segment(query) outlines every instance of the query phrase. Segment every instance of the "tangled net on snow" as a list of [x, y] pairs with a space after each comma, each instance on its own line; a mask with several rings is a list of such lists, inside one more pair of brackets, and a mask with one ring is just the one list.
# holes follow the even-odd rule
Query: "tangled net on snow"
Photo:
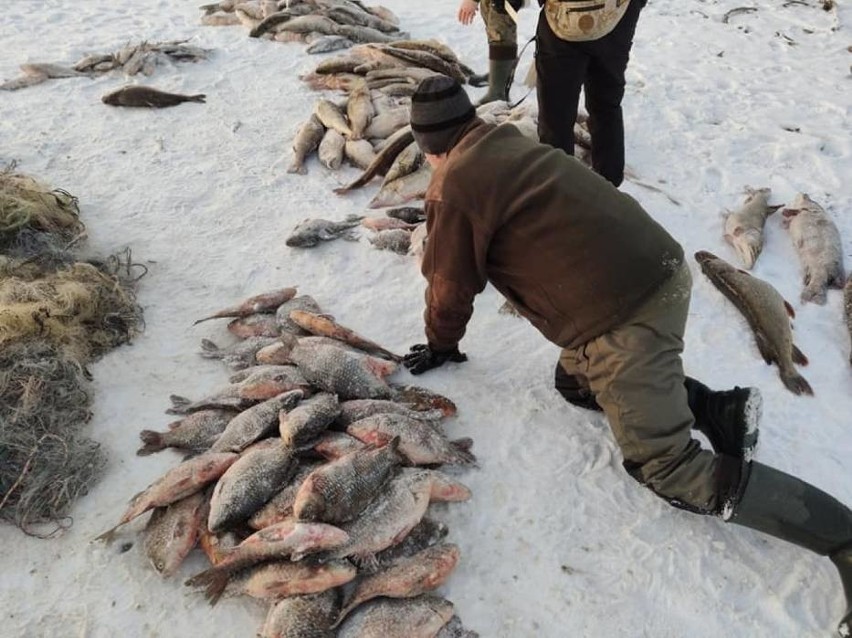
[[[91, 400], [86, 389], [87, 373], [81, 363], [56, 346], [41, 341], [14, 344], [0, 348], [0, 519], [16, 525], [26, 533], [41, 537], [50, 536], [69, 525], [68, 512], [72, 503], [86, 492], [102, 475], [106, 459], [97, 443], [80, 435], [79, 430], [91, 417], [88, 407]], [[46, 533], [37, 530], [45, 524], [52, 524], [54, 528]]]

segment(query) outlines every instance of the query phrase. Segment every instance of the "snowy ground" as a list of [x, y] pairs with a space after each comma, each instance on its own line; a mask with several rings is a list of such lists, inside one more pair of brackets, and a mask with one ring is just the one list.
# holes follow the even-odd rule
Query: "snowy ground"
[[[92, 0], [5, 0], [0, 21], [0, 79], [13, 78], [24, 61], [74, 62], [89, 52], [113, 52], [129, 41], [185, 38], [216, 51], [210, 61], [160, 70], [148, 83], [166, 90], [208, 94], [208, 102], [159, 111], [114, 109], [101, 104], [100, 96], [126, 82], [120, 75], [54, 81], [0, 96], [0, 161], [19, 160], [19, 169], [78, 195], [93, 251], [103, 255], [128, 246], [150, 270], [138, 293], [148, 327], [143, 336], [94, 365], [95, 414], [89, 435], [103, 444], [111, 461], [107, 476], [73, 510], [74, 525], [64, 536], [48, 541], [26, 538], [15, 528], [0, 527], [3, 636], [252, 636], [266, 609], [245, 599], [225, 601], [215, 608], [180, 583], [204, 562], [195, 555], [173, 580], [164, 581], [147, 563], [139, 543], [125, 553], [90, 540], [115, 523], [129, 498], [178, 462], [170, 452], [146, 458], [135, 457], [139, 429], [164, 429], [170, 393], [199, 397], [225, 382], [225, 368], [196, 356], [200, 338], [228, 343], [224, 324], [191, 322], [220, 307], [278, 286], [297, 285], [345, 324], [399, 352], [422, 339], [422, 279], [412, 259], [374, 250], [367, 242], [334, 242], [309, 251], [288, 249], [283, 240], [302, 218], [362, 213], [376, 186], [339, 198], [331, 189], [356, 175], [354, 168], [331, 173], [311, 159], [308, 177], [286, 174], [292, 136], [318, 97], [296, 78], [320, 61], [297, 46], [249, 39], [244, 27], [201, 27], [197, 2], [153, 0], [109, 4]], [[482, 469], [463, 475], [475, 498], [437, 512], [462, 548], [462, 563], [443, 590], [465, 622], [485, 638], [586, 636], [675, 637], [829, 636], [845, 606], [839, 580], [830, 562], [749, 530], [674, 510], [627, 478], [605, 420], [565, 404], [551, 387], [557, 350], [522, 320], [497, 313], [501, 300], [490, 288], [482, 295], [462, 346], [471, 361], [436, 371], [417, 381], [453, 398], [461, 408], [449, 431], [473, 438]], [[723, 17], [738, 1], [652, 0], [639, 21], [625, 98], [628, 162], [641, 179], [666, 190], [680, 205], [627, 181], [624, 185], [684, 246], [689, 255], [702, 248], [736, 259], [721, 237], [721, 210], [738, 206], [745, 186], [773, 188], [772, 203], [785, 203], [802, 190], [827, 208], [840, 229], [848, 265], [852, 267], [852, 86], [848, 6], [825, 13], [818, 2], [750, 2], [758, 11]], [[689, 259], [696, 282], [684, 356], [687, 372], [715, 387], [759, 385], [766, 403], [758, 460], [800, 476], [851, 504], [852, 384], [840, 291], [830, 291], [827, 306], [800, 305], [800, 265], [777, 215], [767, 222], [766, 245], [753, 273], [770, 281], [796, 307], [795, 340], [812, 362], [803, 372], [817, 396], [797, 398], [782, 387], [775, 368], [764, 365], [743, 320]], [[456, 0], [421, 3], [385, 0], [414, 38], [439, 37], [477, 70], [487, 65], [482, 22], [466, 28], [455, 22]], [[521, 38], [534, 33], [536, 11], [522, 11]], [[124, 529], [121, 541], [136, 541], [141, 521]], [[532, 60], [528, 49], [518, 78]]]

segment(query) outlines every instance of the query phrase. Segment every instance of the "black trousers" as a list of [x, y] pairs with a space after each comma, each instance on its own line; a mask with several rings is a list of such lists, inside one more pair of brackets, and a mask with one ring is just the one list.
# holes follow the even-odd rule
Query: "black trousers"
[[589, 128], [592, 140], [592, 163], [594, 171], [618, 187], [623, 180], [624, 160], [624, 128], [621, 104], [624, 93], [626, 68], [637, 22], [644, 0], [632, 0], [625, 14], [613, 31], [598, 40], [583, 42], [570, 42], [562, 40], [555, 35], [548, 24], [544, 11], [540, 11], [536, 39], [537, 92], [539, 111], [538, 130], [541, 141], [563, 150], [570, 155], [574, 154], [574, 125], [577, 115], [581, 88], [585, 87], [585, 104], [589, 117]]

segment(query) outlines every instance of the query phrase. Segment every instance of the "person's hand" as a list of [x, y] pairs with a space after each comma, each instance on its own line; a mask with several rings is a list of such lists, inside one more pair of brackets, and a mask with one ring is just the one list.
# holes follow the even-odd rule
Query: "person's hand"
[[478, 3], [473, 0], [462, 0], [458, 12], [458, 19], [461, 24], [468, 25], [472, 23], [478, 9]]
[[418, 375], [434, 368], [439, 367], [448, 361], [457, 362], [462, 362], [467, 361], [467, 356], [459, 351], [457, 347], [449, 351], [445, 351], [441, 352], [432, 350], [428, 344], [416, 344], [410, 348], [410, 352], [403, 357], [403, 365], [410, 370], [413, 375]]

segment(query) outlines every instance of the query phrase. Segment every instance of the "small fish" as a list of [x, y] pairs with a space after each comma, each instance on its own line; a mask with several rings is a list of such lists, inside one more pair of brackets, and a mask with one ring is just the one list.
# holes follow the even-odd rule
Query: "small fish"
[[282, 444], [294, 450], [312, 442], [336, 419], [340, 412], [339, 404], [336, 396], [332, 394], [321, 392], [304, 401], [290, 411], [280, 411], [279, 416], [279, 429]]
[[333, 633], [330, 628], [339, 612], [340, 598], [338, 590], [332, 589], [318, 594], [291, 596], [276, 602], [271, 606], [260, 632], [260, 638], [333, 638]]
[[[232, 595], [243, 594], [266, 600], [275, 601], [291, 596], [323, 592], [347, 583], [353, 580], [357, 573], [356, 567], [346, 560], [337, 560], [319, 563], [308, 560], [295, 562], [269, 562], [241, 573], [229, 581], [225, 593]], [[217, 603], [218, 595], [208, 596], [211, 605]]]
[[352, 138], [352, 131], [345, 115], [337, 105], [326, 99], [320, 99], [315, 106], [314, 113], [326, 128], [335, 130], [347, 138]]
[[314, 335], [328, 337], [342, 342], [364, 352], [396, 362], [402, 361], [402, 357], [393, 353], [370, 340], [326, 317], [316, 313], [296, 309], [290, 311], [289, 316], [292, 321], [305, 330]]
[[410, 248], [412, 235], [411, 231], [398, 228], [396, 229], [390, 229], [379, 231], [369, 238], [370, 243], [376, 248], [382, 250], [388, 250], [396, 253], [402, 255], [408, 254]]
[[205, 511], [205, 497], [200, 491], [170, 505], [155, 509], [145, 528], [144, 535], [144, 546], [145, 552], [155, 569], [165, 577], [171, 576], [198, 542], [202, 521]]
[[337, 170], [342, 163], [344, 152], [344, 148], [346, 141], [343, 135], [334, 129], [329, 128], [326, 131], [318, 147], [318, 156], [321, 163], [327, 168], [331, 170]]
[[174, 106], [184, 102], [192, 102], [205, 103], [206, 94], [185, 95], [165, 92], [151, 87], [132, 85], [128, 85], [101, 97], [103, 103], [114, 106], [139, 107], [161, 108]]
[[385, 214], [389, 217], [394, 218], [413, 225], [419, 225], [427, 220], [426, 219], [425, 209], [421, 208], [406, 206], [388, 209]]
[[169, 430], [165, 432], [146, 430], [140, 431], [140, 437], [144, 445], [136, 453], [140, 456], [146, 456], [170, 447], [187, 450], [198, 451], [208, 449], [214, 444], [236, 413], [232, 410], [218, 409], [196, 411], [181, 420], [169, 425]]
[[363, 216], [349, 215], [344, 221], [336, 222], [323, 219], [306, 219], [297, 225], [285, 242], [287, 246], [305, 248], [313, 247], [323, 241], [328, 241], [342, 237], [349, 239], [357, 239], [349, 230], [358, 225]]
[[776, 363], [779, 369], [779, 375], [786, 388], [795, 394], [814, 394], [811, 385], [795, 370], [794, 363], [805, 366], [809, 361], [793, 342], [789, 319], [795, 317], [795, 311], [770, 284], [735, 268], [723, 260], [706, 251], [699, 251], [694, 255], [703, 272], [720, 291], [730, 300], [745, 317], [755, 336], [758, 349], [767, 364]]
[[291, 409], [295, 407], [305, 394], [300, 390], [291, 390], [283, 393], [247, 409], [234, 417], [212, 447], [212, 451], [241, 451], [273, 430], [279, 421], [279, 414], [282, 409]]
[[788, 229], [802, 265], [804, 289], [801, 294], [801, 302], [806, 303], [810, 301], [821, 305], [826, 303], [826, 288], [843, 289], [845, 278], [842, 245], [839, 233], [834, 223], [823, 208], [803, 193], [799, 193], [794, 200], [792, 205], [781, 212], [784, 218], [783, 226]]
[[272, 363], [268, 361], [261, 362], [257, 360], [258, 353], [269, 346], [275, 345], [285, 347], [287, 338], [295, 338], [291, 335], [282, 335], [278, 337], [249, 337], [226, 347], [220, 347], [213, 341], [202, 338], [200, 355], [204, 358], [220, 360], [233, 370], [239, 370], [262, 363]]
[[277, 308], [282, 304], [291, 299], [296, 295], [297, 291], [296, 287], [289, 287], [253, 296], [249, 298], [237, 305], [228, 307], [217, 312], [211, 315], [195, 321], [193, 325], [216, 318], [247, 317], [255, 314], [264, 313], [274, 313]]
[[375, 636], [385, 638], [434, 638], [453, 616], [454, 610], [452, 603], [446, 600], [429, 596], [422, 596], [412, 599], [397, 599], [383, 598], [370, 601], [359, 608], [352, 614], [348, 616], [338, 632], [338, 638], [362, 638]]
[[366, 355], [359, 355], [334, 346], [323, 344], [307, 344], [302, 341], [291, 351], [291, 359], [297, 364], [307, 380], [313, 385], [328, 392], [336, 394], [343, 400], [361, 398], [372, 398], [376, 399], [391, 398], [392, 391], [383, 378], [394, 372], [398, 364]]
[[293, 173], [306, 174], [307, 170], [304, 165], [305, 160], [313, 151], [317, 149], [325, 133], [325, 128], [317, 117], [313, 113], [308, 120], [302, 125], [296, 134], [293, 143], [293, 151], [294, 155], [292, 163], [288, 169], [288, 173]]
[[724, 238], [735, 250], [746, 268], [751, 270], [763, 247], [763, 231], [766, 218], [777, 210], [781, 206], [769, 206], [768, 202], [770, 191], [769, 187], [759, 189], [747, 189], [747, 196], [743, 206], [725, 216]]

